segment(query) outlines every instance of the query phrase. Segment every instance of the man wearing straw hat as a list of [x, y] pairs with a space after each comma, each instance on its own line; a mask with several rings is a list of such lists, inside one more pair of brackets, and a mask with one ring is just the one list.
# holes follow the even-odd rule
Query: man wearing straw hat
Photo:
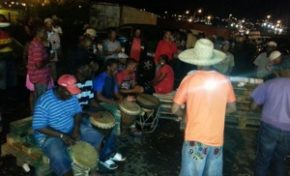
[[186, 104], [186, 119], [185, 138], [182, 151], [181, 176], [195, 176], [209, 175], [222, 176], [223, 161], [223, 142], [225, 115], [227, 113], [235, 111], [236, 107], [235, 102], [236, 98], [230, 81], [223, 75], [215, 71], [211, 71], [210, 67], [220, 62], [225, 59], [226, 55], [222, 52], [215, 50], [212, 42], [207, 39], [199, 39], [194, 48], [186, 50], [178, 55], [181, 61], [198, 66], [198, 71], [192, 72], [190, 73], [184, 78], [179, 87], [174, 98], [174, 103], [171, 111], [177, 115], [183, 104]]

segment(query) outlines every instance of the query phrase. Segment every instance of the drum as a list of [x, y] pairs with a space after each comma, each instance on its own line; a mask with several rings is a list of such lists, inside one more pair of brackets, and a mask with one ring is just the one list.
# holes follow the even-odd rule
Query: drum
[[159, 99], [151, 95], [147, 94], [141, 94], [137, 96], [137, 100], [136, 98], [138, 104], [143, 108], [152, 110], [157, 109], [160, 103]]
[[156, 128], [158, 124], [158, 118], [156, 118], [156, 111], [158, 108], [160, 104], [160, 103], [159, 99], [151, 95], [145, 94], [139, 94], [141, 95], [137, 96], [137, 102], [141, 107], [142, 110], [140, 118], [137, 121], [137, 123], [140, 127], [144, 133], [149, 132], [153, 132]]
[[75, 176], [89, 176], [89, 172], [94, 169], [96, 169], [99, 158], [98, 152], [96, 150], [93, 146], [86, 142], [80, 141], [74, 145], [69, 148], [69, 152], [72, 162], [72, 166], [73, 172]]
[[111, 132], [111, 131], [115, 125], [115, 120], [113, 116], [110, 112], [104, 111], [100, 111], [95, 113], [90, 117], [90, 121], [91, 123], [97, 130], [105, 135], [106, 135]]
[[122, 121], [122, 126], [128, 126], [132, 125], [135, 121], [137, 116], [139, 115], [141, 111], [141, 107], [135, 102], [131, 101], [126, 101], [126, 100], [119, 104], [119, 106], [121, 111]]

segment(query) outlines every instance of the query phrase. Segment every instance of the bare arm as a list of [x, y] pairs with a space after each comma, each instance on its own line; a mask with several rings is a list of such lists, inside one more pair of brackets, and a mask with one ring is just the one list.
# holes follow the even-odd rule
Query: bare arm
[[97, 93], [97, 96], [96, 96], [98, 100], [106, 103], [113, 104], [115, 103], [115, 101], [107, 98], [102, 95], [101, 93]]
[[72, 145], [76, 142], [69, 136], [70, 135], [64, 134], [58, 131], [48, 127], [44, 127], [46, 128], [38, 129], [37, 131], [46, 135], [52, 137], [60, 138], [62, 140], [68, 145]]
[[166, 78], [166, 74], [162, 73], [158, 76], [159, 77], [154, 78], [153, 83], [152, 81], [153, 85], [155, 85], [159, 83], [165, 79]]

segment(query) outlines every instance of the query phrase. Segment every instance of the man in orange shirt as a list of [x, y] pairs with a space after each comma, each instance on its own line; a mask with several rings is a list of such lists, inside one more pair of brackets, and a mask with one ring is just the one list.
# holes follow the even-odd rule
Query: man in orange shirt
[[183, 146], [182, 153], [181, 176], [200, 176], [204, 175], [213, 176], [222, 176], [223, 160], [223, 141], [225, 116], [226, 112], [232, 112], [236, 110], [235, 100], [236, 100], [232, 86], [229, 80], [223, 75], [215, 71], [210, 71], [210, 66], [218, 63], [225, 59], [226, 55], [220, 51], [214, 50], [214, 45], [209, 39], [199, 39], [194, 48], [186, 50], [179, 55], [179, 59], [184, 62], [198, 66], [198, 71], [192, 72], [190, 73], [184, 78], [179, 87], [174, 98], [174, 104], [172, 108], [172, 112], [178, 114], [183, 104], [186, 104], [186, 117], [185, 140]]

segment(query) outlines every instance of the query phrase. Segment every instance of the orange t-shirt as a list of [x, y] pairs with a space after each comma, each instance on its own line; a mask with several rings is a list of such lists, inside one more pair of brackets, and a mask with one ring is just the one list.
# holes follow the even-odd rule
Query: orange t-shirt
[[213, 146], [223, 146], [225, 116], [227, 103], [234, 103], [236, 99], [232, 86], [229, 80], [223, 75], [217, 72], [213, 71], [196, 71], [191, 73], [184, 78], [179, 87], [174, 98], [174, 102], [179, 105], [186, 104], [186, 120], [185, 137], [185, 141], [195, 141], [200, 142], [206, 145]]

